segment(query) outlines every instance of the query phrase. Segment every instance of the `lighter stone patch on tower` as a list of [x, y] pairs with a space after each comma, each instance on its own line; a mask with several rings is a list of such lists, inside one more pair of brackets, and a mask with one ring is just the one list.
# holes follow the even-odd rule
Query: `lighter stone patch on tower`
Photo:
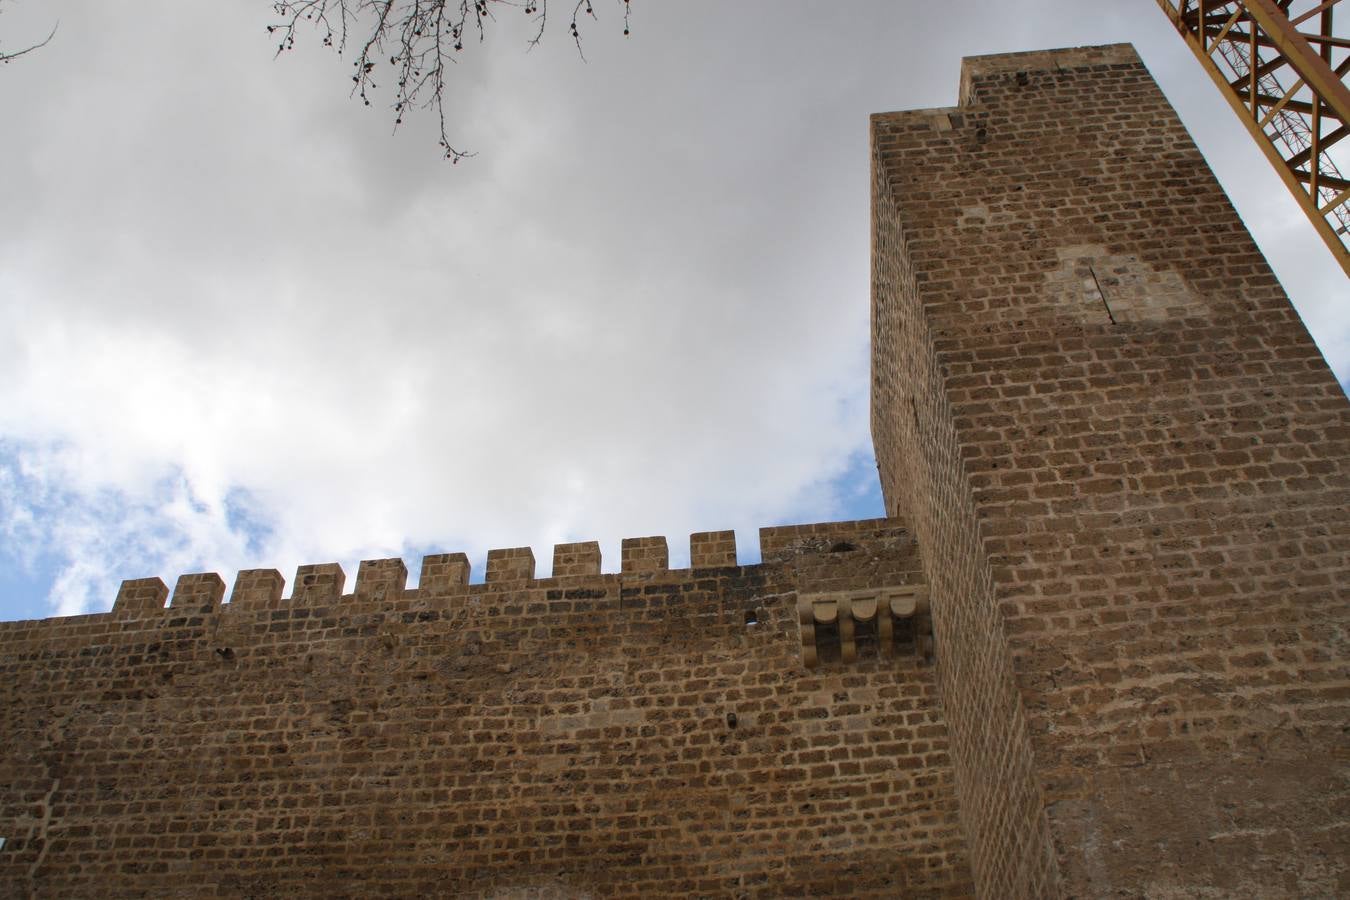
[[1112, 254], [1102, 245], [1084, 244], [1058, 248], [1059, 266], [1045, 275], [1049, 291], [1066, 305], [1077, 308], [1083, 321], [1090, 322], [1107, 318], [1115, 324], [1169, 320], [1202, 313], [1207, 310], [1205, 303], [1191, 291], [1179, 274], [1173, 269], [1158, 269], [1143, 261], [1136, 254]]

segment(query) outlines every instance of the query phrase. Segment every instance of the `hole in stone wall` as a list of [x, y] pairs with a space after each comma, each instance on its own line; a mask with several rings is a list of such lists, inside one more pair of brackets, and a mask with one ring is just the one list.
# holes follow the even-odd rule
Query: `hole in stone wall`
[[829, 552], [832, 553], [836, 553], [856, 551], [859, 548], [855, 545], [847, 542], [838, 542], [831, 546]]
[[747, 626], [754, 626], [760, 624], [760, 622], [756, 610], [752, 609], [745, 610], [744, 624]]
[[733, 729], [737, 727], [738, 719], [736, 713], [732, 712], [727, 714], [726, 719], [728, 727]]

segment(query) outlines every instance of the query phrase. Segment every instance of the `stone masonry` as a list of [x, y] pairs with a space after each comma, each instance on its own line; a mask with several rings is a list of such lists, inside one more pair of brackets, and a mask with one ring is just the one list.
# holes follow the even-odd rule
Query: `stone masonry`
[[351, 587], [337, 564], [302, 565], [290, 584], [274, 569], [238, 573], [229, 601], [216, 574], [125, 581], [111, 613], [0, 625], [0, 896], [33, 897], [1095, 897], [1350, 896], [1350, 666], [1350, 406], [1188, 135], [1129, 46], [966, 59], [958, 107], [873, 116], [873, 430], [888, 519], [761, 529], [761, 563], [740, 566], [732, 532], [692, 535], [689, 569], [672, 570], [664, 537], [626, 539], [616, 572], [604, 573], [596, 542], [558, 545], [549, 578], [539, 578], [530, 548], [492, 550], [479, 585], [462, 553], [426, 556], [415, 589], [402, 559], [363, 561]]
[[1200, 154], [1133, 50], [1124, 45], [966, 59], [958, 107], [873, 116], [873, 434], [889, 513], [909, 521], [924, 553], [938, 647], [937, 676], [974, 877], [982, 896], [1350, 896], [1349, 681], [1346, 635], [1350, 609], [1350, 405]]
[[0, 896], [380, 896], [401, 897], [904, 896], [965, 897], [973, 892], [933, 670], [915, 651], [916, 635], [898, 627], [888, 658], [860, 635], [857, 659], [845, 666], [825, 635], [817, 668], [803, 667], [796, 596], [922, 583], [916, 543], [900, 522], [889, 520], [763, 529], [761, 565], [738, 566], [732, 532], [694, 535], [689, 570], [669, 570], [665, 538], [625, 540], [620, 573], [604, 575], [594, 542], [556, 547], [552, 578], [536, 579], [529, 548], [492, 551], [483, 584], [470, 584], [463, 554], [426, 557], [418, 589], [408, 590], [401, 559], [363, 562], [350, 594], [338, 565], [301, 566], [286, 600], [282, 575], [272, 570], [241, 572], [228, 604], [217, 575], [184, 575], [171, 595], [158, 578], [126, 582], [111, 614], [0, 624], [0, 888]]

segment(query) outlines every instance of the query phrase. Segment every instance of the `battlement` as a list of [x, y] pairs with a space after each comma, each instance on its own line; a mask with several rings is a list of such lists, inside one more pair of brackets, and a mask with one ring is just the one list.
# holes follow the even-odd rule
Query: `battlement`
[[1127, 43], [972, 56], [963, 58], [960, 79], [960, 103], [964, 106], [975, 101], [974, 86], [982, 79], [1004, 77], [1010, 75], [1016, 78], [1038, 72], [1059, 73], [1065, 70], [1111, 66], [1140, 66], [1141, 60], [1133, 46]]
[[[124, 580], [109, 614], [121, 618], [137, 618], [171, 611], [178, 614], [210, 614], [226, 606], [236, 609], [271, 609], [342, 602], [420, 600], [438, 597], [479, 595], [571, 585], [578, 580], [626, 577], [652, 579], [687, 576], [704, 570], [739, 567], [735, 531], [696, 532], [689, 537], [689, 567], [671, 570], [668, 540], [661, 535], [622, 539], [619, 572], [604, 573], [599, 541], [563, 543], [554, 546], [551, 576], [536, 577], [536, 561], [531, 547], [492, 549], [487, 554], [484, 582], [471, 584], [471, 562], [463, 551], [423, 556], [417, 588], [408, 588], [409, 569], [401, 558], [361, 560], [351, 590], [347, 591], [347, 574], [338, 562], [299, 565], [286, 595], [287, 580], [277, 569], [251, 569], [238, 572], [226, 604], [226, 582], [219, 573], [180, 574], [172, 590], [158, 576]], [[761, 566], [809, 555], [848, 554], [874, 547], [878, 533], [904, 527], [895, 520], [877, 519], [760, 528]], [[848, 577], [838, 577], [823, 590], [853, 586]]]
[[[883, 614], [855, 615], [846, 603], [843, 617], [803, 617], [793, 604], [806, 603], [805, 609], [834, 609], [829, 598], [841, 592], [889, 590], [911, 594], [922, 589], [923, 578], [917, 543], [898, 518], [765, 527], [759, 533], [761, 562], [740, 566], [734, 531], [697, 532], [689, 537], [689, 567], [671, 569], [668, 539], [655, 535], [622, 540], [619, 571], [604, 573], [599, 541], [570, 542], [554, 546], [551, 576], [539, 577], [531, 547], [498, 548], [487, 552], [484, 581], [471, 583], [471, 563], [464, 552], [432, 554], [422, 558], [418, 586], [409, 588], [409, 568], [401, 558], [361, 560], [352, 585], [338, 562], [299, 565], [290, 583], [276, 568], [238, 571], [226, 603], [226, 580], [216, 572], [179, 575], [172, 590], [158, 576], [124, 580], [109, 613], [0, 624], [0, 642], [60, 640], [73, 629], [91, 635], [216, 623], [271, 622], [270, 615], [423, 614], [473, 608], [511, 616], [525, 610], [546, 624], [612, 607], [614, 611], [646, 608], [643, 585], [654, 585], [663, 598], [706, 587], [717, 576], [743, 582], [781, 581], [786, 568], [790, 587], [776, 594], [798, 598], [784, 604], [783, 629], [800, 633], [803, 663], [817, 665], [817, 641], [829, 645], [824, 651], [829, 659], [855, 659], [854, 620], [859, 621], [862, 645], [875, 647], [875, 654], [889, 654], [897, 626], [900, 640], [919, 645], [913, 628], [932, 629], [926, 619], [880, 606]], [[752, 606], [728, 616], [728, 621], [759, 623], [765, 611]]]
[[[330, 638], [328, 630], [353, 621], [414, 623], [443, 620], [471, 630], [485, 623], [542, 632], [602, 628], [613, 641], [671, 615], [694, 618], [704, 639], [719, 641], [754, 625], [799, 650], [798, 662], [806, 669], [837, 663], [874, 662], [890, 660], [907, 650], [923, 663], [933, 660], [932, 627], [918, 546], [905, 524], [895, 518], [761, 528], [761, 563], [739, 566], [734, 531], [700, 532], [690, 536], [690, 567], [671, 569], [667, 538], [655, 535], [622, 540], [620, 571], [604, 573], [598, 541], [556, 544], [551, 576], [538, 577], [531, 547], [493, 549], [487, 553], [484, 582], [470, 583], [470, 560], [463, 552], [428, 555], [422, 559], [419, 586], [408, 588], [409, 569], [400, 557], [360, 561], [352, 587], [338, 562], [299, 565], [287, 595], [287, 579], [275, 568], [239, 571], [226, 603], [226, 581], [216, 572], [179, 575], [172, 592], [158, 576], [125, 580], [109, 613], [0, 624], [0, 648], [21, 653], [75, 643], [98, 652], [174, 633], [207, 637], [216, 652], [228, 655], [276, 652], [278, 640], [289, 652], [310, 653]], [[748, 585], [755, 586], [744, 602], [727, 603], [725, 599]]]
[[964, 57], [962, 61], [957, 106], [915, 108], [871, 114], [871, 120], [892, 122], [909, 121], [929, 124], [935, 131], [946, 132], [961, 126], [962, 121], [951, 117], [980, 102], [979, 85], [1011, 78], [1018, 86], [1029, 87], [1034, 77], [1052, 78], [1070, 70], [1120, 67], [1142, 69], [1142, 61], [1131, 44], [1123, 43], [1110, 45], [1066, 48]]

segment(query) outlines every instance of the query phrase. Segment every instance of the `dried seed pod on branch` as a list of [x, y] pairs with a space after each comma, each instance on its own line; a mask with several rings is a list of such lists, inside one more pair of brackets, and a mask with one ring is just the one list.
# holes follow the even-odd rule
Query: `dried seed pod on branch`
[[[279, 0], [272, 5], [279, 22], [268, 26], [268, 32], [280, 37], [277, 54], [294, 49], [298, 32], [312, 26], [320, 35], [321, 43], [343, 54], [354, 48], [352, 90], [368, 107], [379, 80], [393, 85], [394, 126], [400, 125], [405, 115], [417, 108], [434, 110], [439, 123], [439, 145], [451, 163], [473, 154], [454, 147], [446, 128], [445, 104], [450, 65], [473, 42], [482, 42], [488, 30], [497, 22], [497, 13], [524, 12], [537, 26], [526, 47], [531, 49], [542, 40], [548, 27], [549, 0]], [[594, 0], [563, 0], [573, 3], [567, 25], [571, 36], [581, 54], [581, 26], [586, 16], [595, 19]], [[629, 33], [630, 0], [614, 0], [622, 6], [624, 35]]]

